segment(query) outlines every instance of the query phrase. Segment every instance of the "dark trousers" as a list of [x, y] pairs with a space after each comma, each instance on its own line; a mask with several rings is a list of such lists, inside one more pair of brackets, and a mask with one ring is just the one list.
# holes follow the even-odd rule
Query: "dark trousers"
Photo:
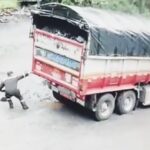
[[19, 101], [20, 99], [20, 103], [23, 109], [25, 110], [29, 108], [23, 100], [23, 98], [19, 90], [16, 90], [15, 93], [11, 93], [11, 94], [7, 92], [5, 93], [5, 97], [2, 98], [1, 101], [7, 101], [9, 104], [9, 106], [12, 110], [14, 108], [13, 103], [11, 99], [12, 96], [13, 98], [13, 96], [17, 98]]
[[10, 94], [6, 92], [5, 97], [6, 95], [7, 100], [11, 100], [9, 99], [14, 96], [15, 97], [21, 101], [22, 99], [23, 101], [23, 98], [19, 90], [16, 90], [16, 92], [12, 94]]

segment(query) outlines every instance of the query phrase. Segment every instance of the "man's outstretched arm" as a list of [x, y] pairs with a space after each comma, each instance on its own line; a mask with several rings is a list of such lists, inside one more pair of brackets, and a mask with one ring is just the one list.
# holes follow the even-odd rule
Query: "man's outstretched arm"
[[30, 75], [28, 74], [30, 73], [25, 73], [25, 74], [18, 76], [17, 75], [17, 80], [20, 80]]

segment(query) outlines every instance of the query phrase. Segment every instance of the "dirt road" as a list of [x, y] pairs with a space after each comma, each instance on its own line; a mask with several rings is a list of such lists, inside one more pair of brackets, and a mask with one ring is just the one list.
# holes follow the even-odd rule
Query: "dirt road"
[[[114, 115], [107, 121], [101, 122], [94, 122], [87, 111], [77, 106], [65, 106], [55, 101], [51, 94], [50, 90], [44, 85], [44, 81], [40, 78], [32, 75], [18, 83], [25, 99], [30, 107], [29, 111], [23, 111], [18, 101], [14, 98], [15, 110], [10, 110], [7, 103], [0, 103], [0, 150], [71, 150], [75, 150], [79, 149], [86, 150], [149, 150], [150, 148], [149, 136], [150, 132], [150, 109], [139, 109], [127, 115], [122, 116]], [[6, 71], [12, 70], [19, 74], [31, 70], [32, 50], [32, 40], [28, 38], [29, 36], [29, 30], [30, 26], [29, 19], [25, 19], [17, 23], [0, 24], [0, 80], [4, 77]]]

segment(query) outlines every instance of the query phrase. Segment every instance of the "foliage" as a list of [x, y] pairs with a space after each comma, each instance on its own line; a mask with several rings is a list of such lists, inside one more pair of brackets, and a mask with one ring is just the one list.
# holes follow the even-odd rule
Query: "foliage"
[[[72, 5], [89, 6], [102, 8], [106, 9], [110, 9], [112, 10], [126, 12], [126, 13], [139, 14], [137, 13], [143, 14], [147, 16], [150, 16], [150, 0], [41, 0], [44, 2], [61, 2], [65, 4]], [[17, 7], [17, 1], [19, 0], [0, 0], [0, 8], [12, 7], [15, 8]]]
[[150, 0], [62, 0], [63, 3], [68, 4], [73, 4], [78, 5], [89, 6], [89, 5], [91, 6], [98, 7], [106, 9], [112, 9], [110, 10], [120, 11], [128, 13], [136, 14], [140, 13], [146, 15], [150, 15]]

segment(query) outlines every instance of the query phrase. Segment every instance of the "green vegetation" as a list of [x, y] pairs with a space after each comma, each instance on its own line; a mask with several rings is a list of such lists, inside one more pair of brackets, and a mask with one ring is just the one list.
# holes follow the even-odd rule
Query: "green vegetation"
[[64, 2], [62, 3], [72, 4], [76, 4], [86, 6], [84, 5], [89, 6], [89, 5], [91, 6], [98, 7], [102, 8], [107, 9], [118, 11], [127, 12], [125, 13], [139, 14], [139, 13], [147, 16], [148, 14], [150, 17], [150, 0], [61, 0]]
[[17, 6], [17, 0], [0, 0], [0, 9], [9, 8], [16, 8]]
[[119, 11], [127, 13], [136, 14], [142, 14], [146, 16], [150, 16], [150, 0], [41, 0], [44, 2], [60, 2], [60, 1], [65, 4], [73, 5], [88, 6], [96, 7], [101, 8], [112, 10]]
[[[150, 0], [41, 0], [44, 2], [61, 2], [65, 4], [73, 5], [88, 6], [96, 7], [101, 8], [113, 10], [118, 11], [127, 12], [125, 13], [139, 14], [139, 13], [144, 15], [146, 16], [150, 16]], [[19, 0], [0, 0], [0, 8], [16, 8], [17, 6], [17, 1]]]

